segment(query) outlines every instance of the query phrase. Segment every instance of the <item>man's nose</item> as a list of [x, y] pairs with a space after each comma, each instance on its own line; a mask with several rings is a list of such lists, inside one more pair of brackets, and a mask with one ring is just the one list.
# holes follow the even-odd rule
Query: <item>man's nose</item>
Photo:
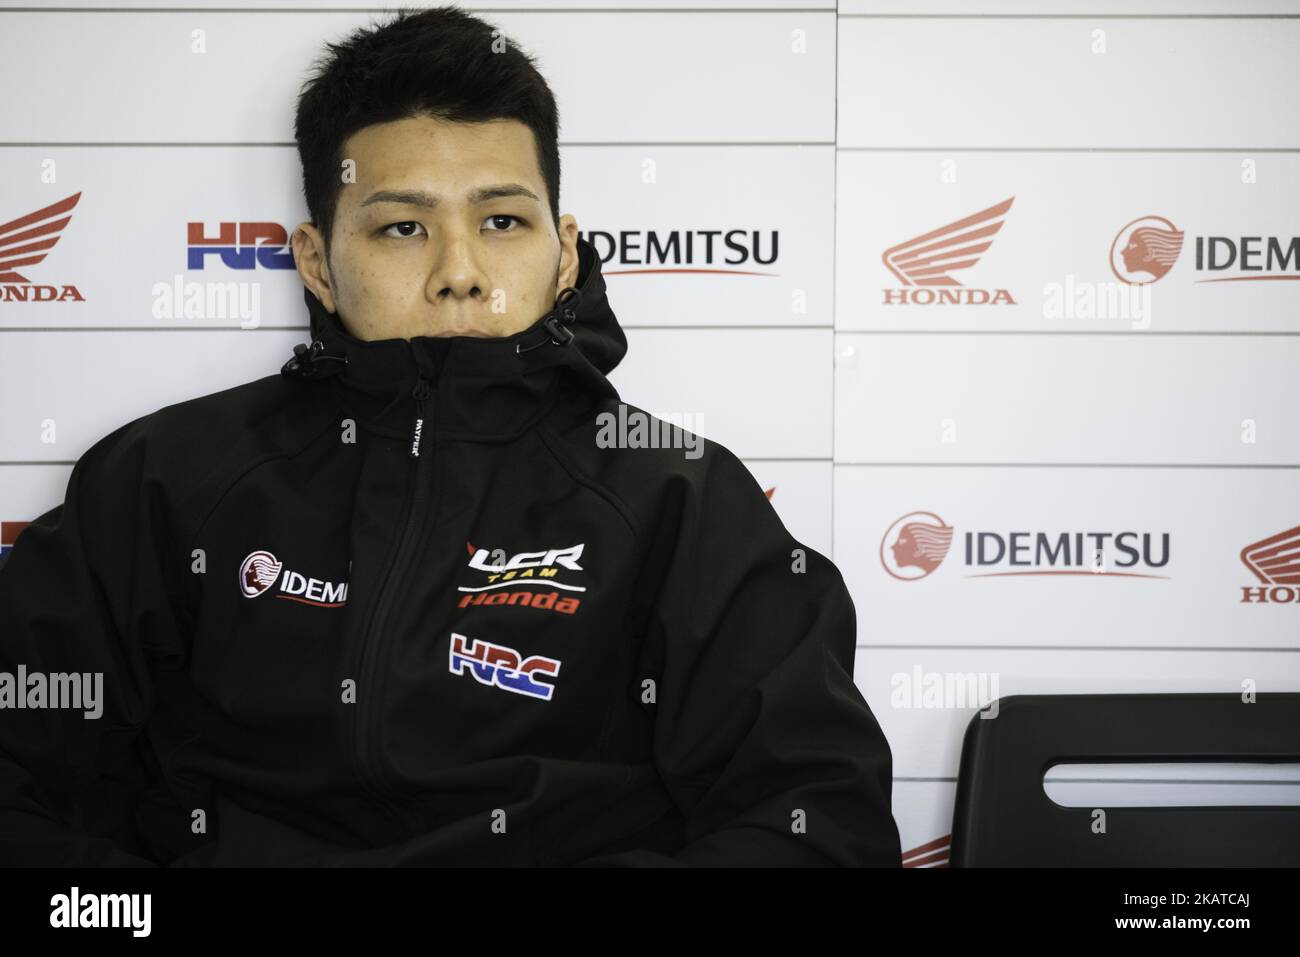
[[479, 258], [478, 237], [466, 228], [457, 226], [441, 229], [437, 242], [433, 244], [433, 260], [430, 266], [429, 293], [434, 296], [446, 295], [457, 299], [486, 295], [486, 278]]

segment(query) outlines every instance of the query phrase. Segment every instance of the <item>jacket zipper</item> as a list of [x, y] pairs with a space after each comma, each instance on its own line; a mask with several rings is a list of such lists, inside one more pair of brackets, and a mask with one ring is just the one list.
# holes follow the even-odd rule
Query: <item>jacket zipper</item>
[[355, 737], [357, 770], [364, 787], [399, 821], [405, 820], [403, 809], [394, 802], [395, 792], [384, 785], [380, 766], [373, 760], [370, 738], [370, 700], [374, 681], [370, 673], [397, 586], [402, 580], [409, 543], [419, 537], [411, 532], [423, 521], [430, 473], [434, 456], [431, 450], [421, 455], [422, 444], [432, 444], [429, 432], [428, 400], [432, 392], [429, 381], [421, 374], [412, 391], [415, 407], [408, 451], [414, 488], [408, 499], [399, 540], [364, 637], [357, 690], [358, 710]]

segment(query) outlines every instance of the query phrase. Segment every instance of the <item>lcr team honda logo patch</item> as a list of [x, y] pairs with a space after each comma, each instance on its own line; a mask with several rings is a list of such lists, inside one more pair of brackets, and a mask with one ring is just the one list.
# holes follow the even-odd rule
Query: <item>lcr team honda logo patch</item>
[[568, 615], [576, 614], [583, 600], [574, 593], [586, 592], [587, 586], [574, 583], [577, 574], [587, 571], [579, 562], [586, 544], [513, 554], [476, 546], [467, 541], [468, 567], [476, 573], [475, 584], [456, 586], [463, 595], [457, 607], [512, 605]]

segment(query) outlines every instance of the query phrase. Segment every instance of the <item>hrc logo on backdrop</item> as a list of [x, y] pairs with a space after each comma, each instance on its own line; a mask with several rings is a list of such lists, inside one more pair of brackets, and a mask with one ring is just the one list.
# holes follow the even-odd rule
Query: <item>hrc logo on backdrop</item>
[[205, 224], [201, 222], [188, 222], [188, 253], [187, 270], [202, 270], [208, 255], [214, 253], [220, 257], [222, 264], [231, 269], [250, 270], [259, 267], [269, 269], [295, 269], [292, 253], [288, 250], [288, 233], [282, 225], [272, 222], [222, 222], [218, 224], [218, 234], [214, 237], [205, 236]]
[[452, 632], [449, 650], [449, 672], [461, 676], [467, 667], [479, 683], [550, 701], [555, 686], [534, 679], [546, 675], [555, 676], [562, 663], [558, 660], [539, 655], [530, 656], [521, 662], [519, 653], [515, 649], [468, 637]]

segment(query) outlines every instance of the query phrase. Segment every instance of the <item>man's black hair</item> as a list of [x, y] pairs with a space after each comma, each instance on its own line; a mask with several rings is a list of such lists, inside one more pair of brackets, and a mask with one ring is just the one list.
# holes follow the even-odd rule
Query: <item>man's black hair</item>
[[295, 135], [303, 171], [303, 191], [312, 222], [323, 234], [327, 253], [342, 180], [343, 148], [348, 136], [369, 125], [424, 115], [455, 122], [479, 122], [500, 118], [516, 119], [531, 129], [554, 223], [558, 233], [560, 169], [557, 107], [553, 94], [531, 58], [493, 26], [452, 5], [418, 11], [402, 8], [387, 22], [357, 29], [342, 44], [326, 43], [329, 52], [321, 58], [300, 93], [295, 118]]

